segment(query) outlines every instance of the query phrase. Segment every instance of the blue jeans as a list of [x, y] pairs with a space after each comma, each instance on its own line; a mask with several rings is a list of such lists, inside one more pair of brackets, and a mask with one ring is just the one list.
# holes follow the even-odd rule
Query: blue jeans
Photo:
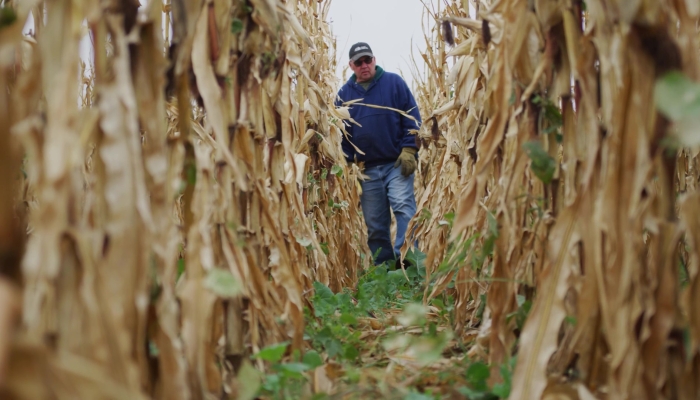
[[[416, 204], [414, 192], [414, 173], [407, 177], [402, 175], [400, 167], [395, 168], [393, 163], [366, 168], [363, 173], [370, 178], [361, 182], [362, 190], [360, 201], [363, 214], [368, 230], [368, 243], [373, 255], [381, 249], [374, 261], [377, 266], [385, 261], [398, 259], [401, 247], [405, 241], [407, 227], [410, 220], [416, 213]], [[390, 206], [396, 219], [397, 227], [395, 244], [392, 249], [390, 232], [391, 222]]]

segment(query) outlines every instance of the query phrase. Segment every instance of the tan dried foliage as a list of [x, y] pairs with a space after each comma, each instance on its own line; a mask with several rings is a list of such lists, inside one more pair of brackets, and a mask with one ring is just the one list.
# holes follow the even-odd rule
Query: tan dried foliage
[[[0, 184], [0, 343], [0, 395], [12, 399], [202, 399], [249, 395], [247, 357], [266, 345], [290, 340], [292, 349], [303, 349], [304, 309], [315, 279], [336, 290], [352, 286], [369, 259], [355, 181], [358, 170], [346, 167], [339, 145], [347, 110], [333, 108], [335, 51], [326, 20], [329, 1], [267, 0], [158, 3], [24, 0], [10, 3], [18, 21], [0, 26]], [[425, 122], [418, 139], [422, 145], [416, 190], [419, 211], [410, 228], [427, 255], [425, 303], [447, 292], [455, 297], [455, 332], [474, 341], [467, 355], [491, 364], [491, 385], [499, 379], [498, 367], [517, 353], [512, 399], [565, 398], [692, 399], [700, 389], [700, 240], [697, 149], [664, 150], [670, 123], [656, 111], [653, 93], [656, 78], [675, 69], [700, 79], [698, 27], [700, 8], [694, 0], [627, 1], [597, 0], [582, 1], [460, 0], [427, 6], [424, 24], [429, 51], [419, 55], [429, 68], [415, 92]], [[552, 181], [542, 181], [523, 146], [536, 141], [553, 162]], [[314, 371], [313, 388], [334, 387], [332, 363]], [[81, 62], [79, 42], [89, 31], [95, 59], [89, 66]], [[534, 303], [523, 327], [512, 317], [524, 298]], [[442, 44], [441, 21], [450, 21], [455, 46]], [[363, 338], [377, 337], [385, 327], [369, 324]], [[22, 36], [23, 21], [33, 15], [32, 35]], [[416, 375], [421, 371], [405, 360], [391, 360]], [[432, 368], [450, 368], [447, 358]], [[234, 278], [216, 282], [221, 272]]]
[[[341, 151], [342, 116], [332, 105], [337, 85], [334, 70], [335, 49], [326, 20], [329, 2], [268, 0], [148, 3], [50, 0], [3, 3], [17, 14], [16, 22], [0, 28], [0, 159], [0, 183], [5, 189], [0, 197], [2, 273], [18, 282], [23, 235], [12, 229], [16, 203], [28, 209], [26, 250], [20, 264], [24, 283], [21, 323], [11, 356], [3, 398], [178, 399], [235, 398], [247, 383], [236, 378], [241, 362], [264, 346], [289, 340], [293, 349], [302, 349], [306, 299], [315, 279], [336, 290], [352, 285], [369, 260], [364, 224], [359, 213], [354, 173], [346, 167]], [[79, 43], [89, 32], [95, 63], [82, 63]], [[214, 290], [216, 270], [226, 271], [239, 283]], [[21, 153], [25, 155], [23, 187], [15, 189]], [[35, 17], [31, 36], [22, 36], [23, 23], [30, 13]], [[0, 335], [12, 332], [4, 314], [0, 314]], [[8, 342], [0, 336], [0, 360]]]
[[[499, 378], [498, 367], [517, 353], [517, 362], [510, 399], [569, 398], [696, 399], [700, 380], [698, 344], [698, 240], [697, 149], [667, 150], [663, 140], [669, 133], [669, 122], [655, 110], [654, 82], [665, 73], [677, 69], [694, 79], [700, 78], [698, 27], [700, 8], [695, 1], [607, 1], [556, 1], [499, 0], [470, 2], [479, 15], [470, 14], [467, 0], [448, 2], [444, 10], [431, 10], [430, 20], [451, 22], [456, 44], [452, 48], [441, 43], [437, 23], [425, 41], [432, 50], [420, 55], [430, 68], [417, 92], [425, 123], [421, 133], [419, 214], [413, 225], [427, 255], [427, 274], [435, 285], [425, 293], [425, 302], [442, 293], [454, 278], [455, 322], [458, 333], [479, 326], [480, 333], [469, 355], [486, 359], [492, 367], [491, 383]], [[535, 140], [554, 162], [553, 179], [546, 184], [534, 174], [524, 144]], [[518, 309], [518, 299], [533, 299], [532, 309], [521, 333], [510, 315]], [[559, 122], [547, 116], [547, 104], [561, 114]], [[487, 295], [482, 319], [476, 316], [483, 295]], [[479, 258], [491, 240], [493, 247], [491, 256]], [[449, 214], [455, 213], [451, 231]]]

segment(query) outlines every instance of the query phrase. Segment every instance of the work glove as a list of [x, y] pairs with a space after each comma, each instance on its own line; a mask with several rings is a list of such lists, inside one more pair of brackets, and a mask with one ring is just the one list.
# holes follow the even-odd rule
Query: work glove
[[415, 158], [415, 155], [417, 151], [415, 148], [408, 147], [404, 147], [395, 164], [394, 165], [395, 168], [401, 165], [401, 172], [403, 176], [410, 176], [415, 170], [417, 166], [417, 162]]

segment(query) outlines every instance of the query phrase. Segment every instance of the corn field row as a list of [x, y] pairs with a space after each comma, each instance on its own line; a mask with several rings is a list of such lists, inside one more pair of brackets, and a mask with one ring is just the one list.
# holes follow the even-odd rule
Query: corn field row
[[[329, 106], [334, 89], [332, 44], [324, 18], [329, 3], [260, 1], [152, 2], [139, 8], [135, 2], [59, 1], [13, 3], [18, 22], [33, 14], [35, 23], [32, 37], [22, 37], [20, 22], [2, 28], [4, 86], [13, 89], [2, 93], [5, 114], [2, 139], [20, 143], [25, 155], [18, 207], [29, 232], [21, 264], [23, 293], [21, 329], [24, 342], [10, 358], [9, 383], [36, 393], [23, 392], [24, 398], [202, 398], [238, 384], [231, 368], [219, 368], [222, 359], [233, 366], [266, 344], [290, 340], [297, 349], [303, 344], [305, 294], [316, 279], [336, 289], [351, 285], [368, 258], [354, 183], [347, 179], [320, 179], [320, 173], [351, 174], [341, 161], [339, 127], [342, 113]], [[86, 67], [81, 61], [78, 44], [87, 28], [94, 50], [94, 65]], [[14, 184], [20, 167], [17, 161], [3, 175]], [[38, 347], [55, 355], [47, 359], [34, 353]], [[18, 244], [24, 237], [15, 229], [9, 236]], [[19, 247], [11, 243], [7, 251], [19, 258]]]
[[[290, 350], [305, 351], [305, 314], [316, 280], [336, 292], [353, 287], [371, 263], [356, 181], [361, 171], [345, 163], [340, 144], [349, 111], [333, 106], [338, 86], [335, 43], [327, 19], [330, 0], [231, 0], [150, 2], [77, 0], [5, 0], [0, 14], [0, 201], [0, 394], [10, 399], [159, 399], [252, 398], [244, 371], [267, 368], [249, 356], [272, 344], [290, 342]], [[424, 303], [448, 294], [454, 298], [453, 331], [470, 346], [463, 357], [487, 362], [492, 370], [489, 384], [498, 383], [498, 367], [516, 357], [510, 399], [697, 399], [700, 383], [700, 238], [697, 147], [694, 131], [658, 109], [658, 82], [675, 70], [693, 81], [700, 79], [700, 4], [695, 0], [445, 0], [427, 3], [423, 23], [427, 50], [413, 59], [427, 69], [414, 90], [423, 117], [416, 188], [418, 211], [410, 226], [426, 256]], [[533, 305], [522, 327], [513, 317], [525, 301]], [[79, 44], [88, 35], [92, 56], [84, 63]], [[22, 30], [31, 15], [31, 33]]]
[[[467, 1], [450, 3], [437, 17], [451, 24], [433, 27], [432, 36], [455, 42], [453, 46], [437, 45], [423, 57], [431, 72], [419, 91], [424, 114], [421, 200], [424, 215], [413, 220], [426, 244], [428, 275], [435, 275], [436, 286], [425, 293], [425, 301], [443, 292], [454, 281], [456, 330], [477, 337], [469, 355], [488, 359], [492, 370], [518, 352], [510, 398], [690, 399], [698, 397], [698, 279], [697, 152], [694, 148], [670, 150], [666, 141], [673, 138], [687, 144], [665, 115], [657, 112], [654, 100], [655, 82], [667, 73], [679, 70], [695, 81], [700, 77], [698, 31], [700, 4], [694, 1], [502, 1], [471, 2], [479, 18], [470, 17]], [[518, 309], [521, 298], [534, 301], [522, 332], [510, 316]], [[444, 228], [446, 214], [455, 216], [451, 232]], [[474, 316], [485, 298], [483, 322]], [[444, 59], [454, 59], [454, 66], [448, 70]]]

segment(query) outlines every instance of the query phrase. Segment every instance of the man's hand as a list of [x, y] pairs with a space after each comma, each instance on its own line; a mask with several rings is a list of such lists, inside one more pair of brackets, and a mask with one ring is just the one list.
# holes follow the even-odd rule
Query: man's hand
[[395, 164], [394, 163], [394, 167], [401, 165], [401, 171], [403, 176], [408, 176], [412, 174], [415, 170], [417, 166], [417, 162], [415, 158], [415, 155], [417, 151], [415, 148], [408, 147], [404, 147]]

